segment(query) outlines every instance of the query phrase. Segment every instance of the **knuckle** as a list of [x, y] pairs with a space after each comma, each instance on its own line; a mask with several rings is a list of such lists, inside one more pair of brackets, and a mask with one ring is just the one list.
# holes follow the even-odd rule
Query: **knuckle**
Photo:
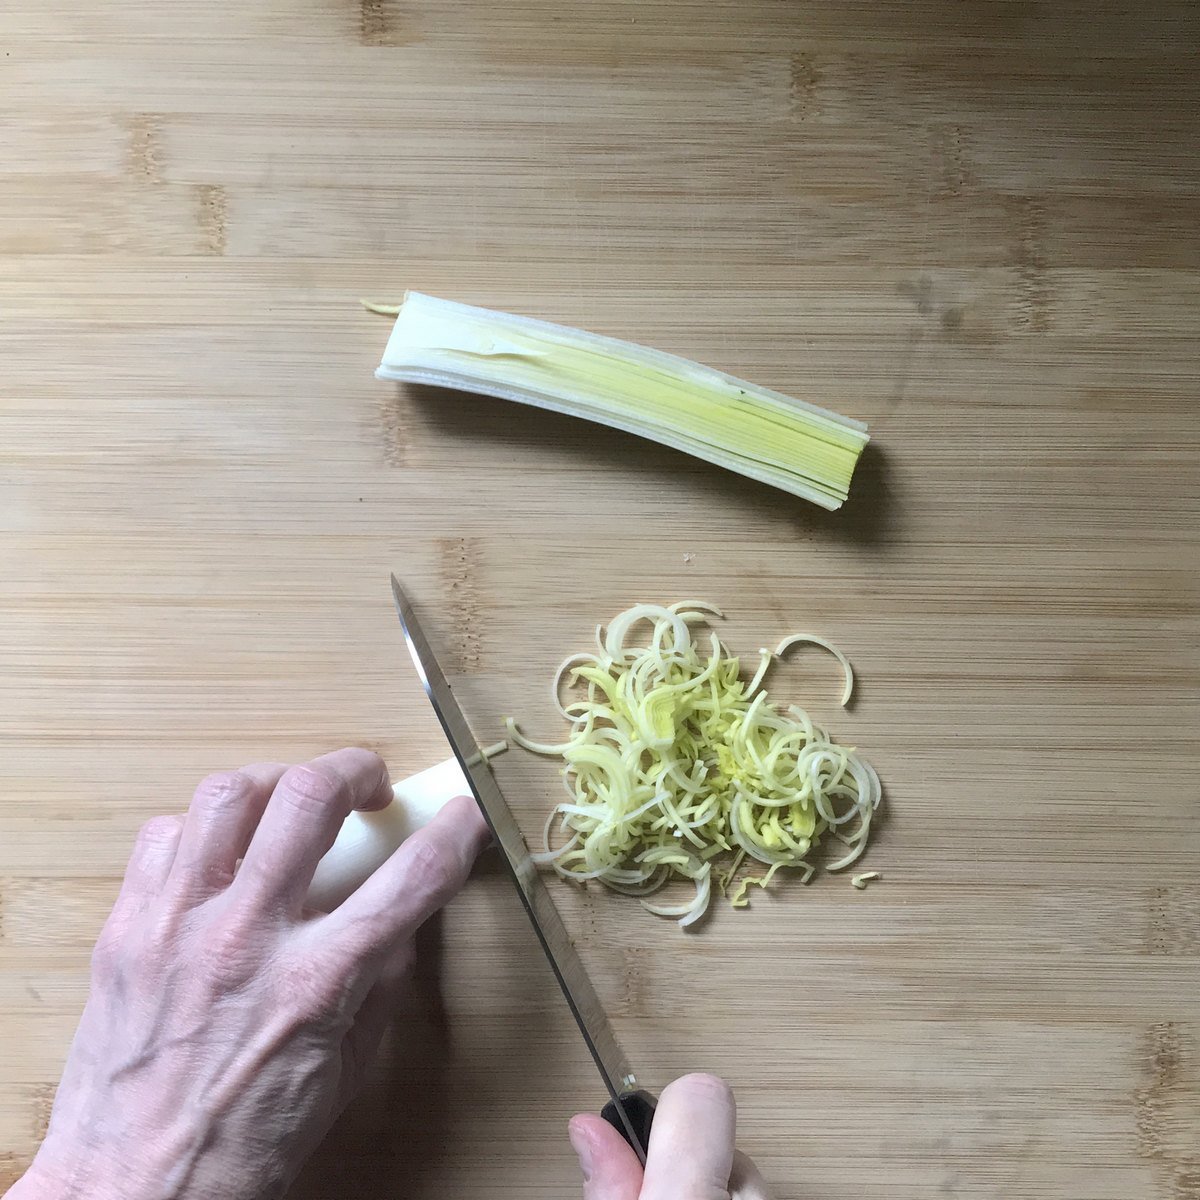
[[668, 1090], [685, 1091], [700, 1099], [710, 1103], [730, 1105], [733, 1103], [733, 1093], [727, 1082], [717, 1075], [705, 1072], [686, 1074], [672, 1082], [664, 1092]]
[[92, 983], [102, 989], [117, 987], [121, 994], [131, 998], [147, 995], [155, 991], [176, 955], [178, 925], [173, 913], [151, 909], [133, 915], [113, 913], [103, 927], [93, 948], [90, 962]]
[[182, 829], [182, 819], [176, 816], [154, 816], [143, 823], [138, 832], [136, 842], [140, 848], [152, 850], [169, 847], [178, 837]]
[[447, 898], [454, 890], [458, 875], [458, 866], [455, 855], [444, 843], [432, 838], [423, 838], [413, 843], [409, 868], [409, 885], [413, 891], [438, 899]]
[[90, 961], [91, 972], [94, 979], [103, 980], [111, 978], [116, 972], [121, 956], [120, 951], [122, 939], [110, 918], [101, 931], [92, 950]]
[[337, 1010], [346, 987], [343, 973], [331, 968], [331, 964], [319, 958], [305, 956], [290, 958], [279, 965], [276, 974], [276, 985], [291, 1011], [303, 1018], [315, 1018]]
[[222, 811], [239, 806], [253, 786], [253, 781], [239, 771], [224, 771], [211, 774], [204, 779], [196, 789], [193, 803], [206, 810]]
[[183, 911], [178, 906], [167, 904], [163, 905], [151, 905], [139, 920], [138, 943], [130, 951], [152, 968], [158, 968], [178, 954], [184, 925]]
[[343, 800], [348, 790], [346, 782], [342, 777], [327, 769], [303, 766], [289, 768], [280, 781], [280, 795], [290, 807], [305, 815], [323, 814]]
[[219, 992], [237, 990], [257, 973], [261, 956], [258, 939], [252, 924], [239, 914], [231, 913], [209, 923], [198, 940], [196, 955], [199, 971], [208, 984]]
[[370, 912], [359, 915], [342, 929], [336, 944], [330, 947], [330, 953], [334, 954], [333, 969], [345, 973], [381, 960], [395, 937], [395, 924], [390, 912]]

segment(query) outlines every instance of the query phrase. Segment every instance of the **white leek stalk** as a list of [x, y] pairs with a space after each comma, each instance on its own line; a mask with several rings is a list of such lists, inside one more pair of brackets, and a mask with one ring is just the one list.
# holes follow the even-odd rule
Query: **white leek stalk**
[[307, 896], [307, 906], [327, 913], [344, 901], [410, 836], [430, 821], [451, 798], [470, 794], [470, 788], [456, 759], [452, 758], [393, 785], [394, 800], [385, 808], [374, 812], [352, 812], [345, 820], [334, 844], [319, 863]]
[[563, 326], [438, 299], [410, 291], [397, 311], [370, 304], [372, 311], [396, 311], [397, 317], [377, 377], [468, 390], [581, 417], [646, 437], [809, 500], [830, 510], [839, 508], [846, 498], [853, 471], [868, 437], [864, 424], [673, 355]]

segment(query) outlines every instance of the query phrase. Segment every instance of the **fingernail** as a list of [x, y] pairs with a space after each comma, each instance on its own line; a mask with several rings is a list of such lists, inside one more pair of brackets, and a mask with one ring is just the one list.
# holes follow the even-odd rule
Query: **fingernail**
[[585, 1183], [590, 1180], [592, 1173], [592, 1147], [590, 1139], [585, 1130], [573, 1121], [568, 1125], [568, 1134], [571, 1145], [577, 1155]]

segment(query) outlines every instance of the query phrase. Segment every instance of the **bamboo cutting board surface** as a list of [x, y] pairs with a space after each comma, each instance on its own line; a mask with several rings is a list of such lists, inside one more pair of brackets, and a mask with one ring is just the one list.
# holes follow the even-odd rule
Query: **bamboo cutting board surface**
[[[301, 758], [348, 742], [378, 747], [399, 776], [446, 754], [403, 652], [385, 578], [400, 573], [425, 611], [473, 722], [489, 741], [508, 712], [552, 735], [545, 684], [555, 663], [627, 603], [701, 596], [727, 607], [727, 639], [745, 652], [799, 629], [836, 638], [862, 675], [857, 706], [840, 712], [832, 662], [800, 653], [774, 683], [873, 760], [886, 783], [888, 819], [865, 863], [885, 878], [860, 895], [842, 877], [782, 886], [689, 937], [617, 897], [557, 889], [622, 1041], [652, 1088], [691, 1068], [722, 1071], [739, 1091], [742, 1140], [784, 1198], [1044, 1197], [1048, 1200], [1193, 1200], [1200, 1195], [1200, 902], [1198, 889], [1200, 217], [1195, 5], [924, 1], [871, 4], [805, 2], [234, 0], [9, 0], [0, 19], [0, 524], [0, 1183], [12, 1182], [33, 1155], [86, 987], [88, 953], [141, 820], [184, 807], [201, 774], [252, 760]], [[505, 880], [486, 870], [445, 917], [441, 954], [370, 1090], [304, 1173], [295, 1196], [562, 1197], [578, 1189], [564, 1121], [600, 1100], [597, 1081]], [[356, 300], [398, 298], [406, 287], [639, 339], [869, 421], [874, 438], [844, 511], [833, 515], [628, 436], [490, 400], [393, 388], [371, 378], [389, 328]], [[553, 765], [510, 753], [499, 770], [531, 832], [557, 795]]]

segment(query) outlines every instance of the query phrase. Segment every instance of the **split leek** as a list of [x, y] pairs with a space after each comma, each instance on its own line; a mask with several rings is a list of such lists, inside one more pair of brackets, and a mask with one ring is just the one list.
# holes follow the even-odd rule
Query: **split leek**
[[[775, 656], [761, 650], [759, 665], [749, 685], [741, 679], [740, 664], [714, 632], [696, 635], [720, 610], [696, 600], [667, 605], [638, 604], [597, 629], [595, 651], [570, 656], [560, 666], [551, 687], [555, 708], [572, 726], [564, 741], [552, 743], [532, 740], [509, 718], [509, 738], [534, 753], [561, 758], [568, 801], [554, 806], [544, 827], [545, 850], [534, 859], [575, 883], [596, 879], [613, 890], [638, 897], [652, 914], [677, 917], [685, 928], [700, 918], [708, 907], [714, 881], [723, 892], [745, 859], [764, 865], [767, 873], [742, 879], [729, 898], [733, 907], [745, 907], [750, 884], [766, 888], [781, 867], [800, 870], [806, 883], [815, 869], [807, 860], [826, 837], [841, 844], [827, 870], [843, 868], [862, 854], [882, 794], [878, 774], [854, 749], [836, 744], [796, 705], [783, 710], [771, 703], [761, 684]], [[695, 894], [675, 904], [646, 899], [673, 880], [688, 880]], [[853, 683], [845, 656], [829, 643], [804, 635], [835, 653]]]
[[377, 374], [379, 378], [468, 390], [584, 418], [654, 440], [804, 498], [833, 511], [845, 501], [855, 466], [868, 438], [864, 424], [679, 357], [571, 328], [409, 292], [400, 307], [363, 303], [373, 311], [398, 314]]

